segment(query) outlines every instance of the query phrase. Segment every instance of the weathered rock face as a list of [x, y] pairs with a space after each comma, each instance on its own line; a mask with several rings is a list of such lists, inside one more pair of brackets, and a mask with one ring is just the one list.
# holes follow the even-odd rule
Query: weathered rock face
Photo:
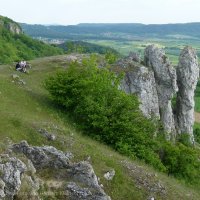
[[35, 168], [38, 169], [48, 168], [49, 167], [59, 169], [64, 168], [68, 168], [69, 164], [69, 161], [71, 157], [71, 154], [67, 153], [64, 153], [51, 146], [37, 147], [30, 147], [26, 141], [24, 141], [19, 144], [13, 145], [13, 150], [16, 152], [23, 153], [27, 158], [31, 160]]
[[189, 47], [185, 47], [182, 51], [179, 58], [179, 63], [177, 69], [177, 81], [179, 89], [179, 91], [177, 94], [177, 127], [178, 133], [186, 133], [190, 134], [190, 137], [192, 143], [194, 139], [193, 135], [194, 113], [194, 91], [196, 87], [199, 76], [198, 58], [196, 53], [195, 50]]
[[[154, 45], [149, 45], [145, 50], [144, 61], [146, 65], [147, 66], [151, 69], [153, 70], [155, 78], [157, 94], [158, 94], [159, 106], [161, 120], [163, 123], [164, 128], [167, 133], [175, 133], [175, 129], [174, 118], [172, 110], [171, 101], [174, 95], [177, 91], [176, 76], [176, 72], [174, 68], [171, 65], [168, 59], [165, 54], [165, 52]], [[171, 139], [169, 134], [167, 139]]]
[[5, 24], [5, 28], [9, 30], [11, 32], [15, 34], [19, 34], [22, 33], [22, 29], [21, 28], [18, 24], [10, 22], [10, 23]]
[[100, 193], [90, 190], [87, 188], [82, 188], [75, 183], [73, 182], [72, 182], [68, 184], [67, 189], [68, 192], [70, 196], [70, 200], [111, 200], [111, 198], [107, 196], [103, 195], [105, 194]]
[[0, 155], [0, 199], [3, 199], [4, 197], [12, 200], [15, 194], [19, 191], [21, 184], [21, 175], [25, 172], [26, 168], [26, 166], [23, 162], [18, 159], [14, 157], [8, 157], [10, 156], [6, 154], [4, 155]]
[[[22, 153], [32, 162], [28, 164], [27, 164], [30, 169], [35, 173], [34, 168], [41, 170], [48, 168], [56, 170], [60, 170], [65, 171], [65, 176], [67, 176], [70, 181], [65, 188], [60, 188], [66, 192], [66, 198], [70, 200], [81, 200], [85, 199], [92, 200], [110, 200], [110, 197], [106, 195], [102, 188], [99, 185], [97, 177], [94, 172], [93, 168], [88, 162], [84, 161], [77, 163], [73, 163], [70, 161], [72, 157], [72, 153], [65, 153], [56, 149], [56, 148], [50, 146], [38, 147], [30, 147], [26, 141], [23, 141], [19, 144], [13, 145], [12, 150], [16, 153]], [[37, 194], [38, 186], [32, 179], [30, 176], [25, 176], [25, 180], [31, 184], [36, 187], [32, 192]], [[31, 163], [34, 165], [31, 167]], [[0, 191], [1, 193], [1, 186]]]
[[124, 69], [125, 73], [125, 76], [120, 86], [122, 90], [129, 94], [136, 94], [138, 97], [140, 101], [140, 108], [144, 115], [148, 118], [155, 117], [159, 119], [160, 118], [159, 111], [158, 98], [156, 89], [156, 85], [153, 71], [144, 66], [139, 63], [134, 61], [135, 57], [133, 58], [129, 56], [129, 57], [126, 58], [117, 63], [118, 66]]
[[5, 196], [5, 191], [4, 193], [5, 188], [5, 184], [1, 178], [0, 181], [0, 199], [4, 198]]
[[[167, 134], [165, 139], [174, 140], [177, 133], [189, 133], [191, 141], [193, 141], [194, 109], [194, 92], [199, 76], [198, 58], [194, 50], [187, 46], [182, 52], [179, 59], [179, 64], [176, 70], [173, 68], [165, 54], [164, 50], [159, 48], [154, 45], [150, 45], [145, 49], [144, 58], [144, 67], [140, 62], [140, 60], [137, 54], [132, 53], [127, 57], [119, 61], [116, 65], [122, 68], [125, 73], [125, 77], [122, 81], [120, 88], [130, 94], [135, 94], [138, 96], [141, 103], [140, 108], [144, 115], [149, 118], [155, 115], [161, 121]], [[177, 116], [173, 115], [172, 104], [172, 98], [177, 92], [179, 88], [177, 96], [177, 106], [176, 110]]]
[[6, 29], [10, 31], [11, 33], [16, 34], [21, 34], [22, 32], [22, 31], [21, 27], [17, 23], [6, 17], [0, 16], [0, 26], [1, 26]]
[[98, 183], [97, 177], [96, 176], [92, 167], [88, 162], [84, 161], [82, 161], [82, 162], [74, 164], [71, 168], [71, 172], [70, 172], [74, 179], [78, 181], [83, 182], [89, 187], [97, 188], [99, 189], [100, 187]]

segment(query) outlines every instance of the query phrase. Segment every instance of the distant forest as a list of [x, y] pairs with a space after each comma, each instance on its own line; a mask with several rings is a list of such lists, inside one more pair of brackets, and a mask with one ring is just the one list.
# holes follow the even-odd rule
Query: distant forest
[[106, 54], [110, 53], [116, 55], [116, 56], [120, 56], [118, 52], [112, 48], [90, 43], [81, 41], [66, 41], [66, 42], [59, 45], [57, 46], [63, 49], [66, 53], [93, 53]]
[[88, 23], [82, 24], [65, 26], [57, 25], [56, 26], [52, 25], [48, 26], [42, 25], [31, 25], [22, 23], [21, 25], [24, 32], [33, 37], [55, 38], [73, 40], [101, 39], [124, 40], [130, 40], [140, 38], [168, 38], [172, 37], [185, 38], [195, 40], [200, 40], [200, 23], [173, 24], [169, 24], [157, 25], [156, 24], [148, 25], [134, 23], [120, 24], [86, 24]]

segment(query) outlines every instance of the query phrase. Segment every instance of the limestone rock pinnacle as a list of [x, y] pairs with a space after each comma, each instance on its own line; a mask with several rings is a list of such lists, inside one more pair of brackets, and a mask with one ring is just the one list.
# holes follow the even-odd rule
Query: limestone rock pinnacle
[[194, 91], [196, 87], [198, 81], [199, 75], [198, 58], [196, 53], [195, 50], [190, 47], [185, 47], [182, 51], [179, 58], [179, 63], [177, 69], [177, 84], [178, 82], [179, 91], [177, 94], [177, 127], [178, 133], [189, 133], [191, 142], [193, 142], [194, 138], [193, 135], [194, 113]]

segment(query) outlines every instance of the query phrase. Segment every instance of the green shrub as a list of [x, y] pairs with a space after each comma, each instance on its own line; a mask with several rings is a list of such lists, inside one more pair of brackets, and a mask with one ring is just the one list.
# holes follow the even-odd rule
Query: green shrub
[[200, 127], [199, 129], [198, 127], [194, 129], [194, 133], [195, 141], [199, 143], [200, 145]]
[[169, 175], [174, 175], [175, 177], [184, 179], [189, 183], [195, 184], [199, 183], [200, 176], [199, 172], [200, 168], [199, 153], [196, 149], [193, 149], [184, 145], [180, 143], [179, 142], [176, 146], [170, 143], [165, 142], [165, 144], [162, 144], [162, 149], [161, 147], [162, 153], [161, 160], [166, 168]]
[[78, 121], [81, 127], [88, 135], [109, 145], [120, 152], [133, 157], [135, 156], [151, 164], [160, 169], [164, 170], [164, 167], [160, 161], [158, 156], [154, 151], [156, 144], [154, 140], [154, 134], [156, 129], [153, 123], [142, 115], [139, 109], [139, 103], [137, 97], [133, 95], [128, 95], [118, 89], [120, 78], [118, 77], [107, 68], [98, 68], [94, 57], [88, 60], [84, 60], [82, 64], [74, 63], [65, 71], [57, 73], [56, 75], [47, 79], [45, 83], [46, 88], [50, 93], [54, 101], [65, 107], [68, 112], [72, 113], [76, 121]]
[[[200, 179], [199, 173], [200, 167], [200, 163], [198, 158], [200, 153], [188, 145], [188, 137], [185, 133], [179, 137], [176, 145], [164, 140], [164, 135], [160, 126], [153, 123], [142, 115], [139, 109], [139, 103], [137, 97], [133, 95], [129, 95], [118, 89], [119, 84], [121, 79], [118, 77], [107, 68], [98, 68], [94, 57], [88, 60], [84, 60], [82, 64], [74, 63], [65, 71], [59, 72], [54, 76], [48, 78], [45, 83], [45, 87], [50, 93], [53, 100], [64, 107], [68, 113], [72, 116], [84, 131], [88, 135], [107, 144], [119, 152], [133, 158], [136, 157], [150, 164], [161, 171], [167, 171], [169, 175], [173, 175], [178, 178], [185, 179], [188, 183], [197, 184]], [[158, 138], [154, 136], [157, 131]]]

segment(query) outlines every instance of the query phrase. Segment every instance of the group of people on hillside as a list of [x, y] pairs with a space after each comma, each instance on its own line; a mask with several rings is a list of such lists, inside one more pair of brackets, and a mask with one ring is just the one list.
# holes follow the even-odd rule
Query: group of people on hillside
[[19, 71], [26, 73], [27, 69], [27, 65], [26, 61], [23, 60], [23, 61], [18, 62], [16, 65], [16, 70]]

